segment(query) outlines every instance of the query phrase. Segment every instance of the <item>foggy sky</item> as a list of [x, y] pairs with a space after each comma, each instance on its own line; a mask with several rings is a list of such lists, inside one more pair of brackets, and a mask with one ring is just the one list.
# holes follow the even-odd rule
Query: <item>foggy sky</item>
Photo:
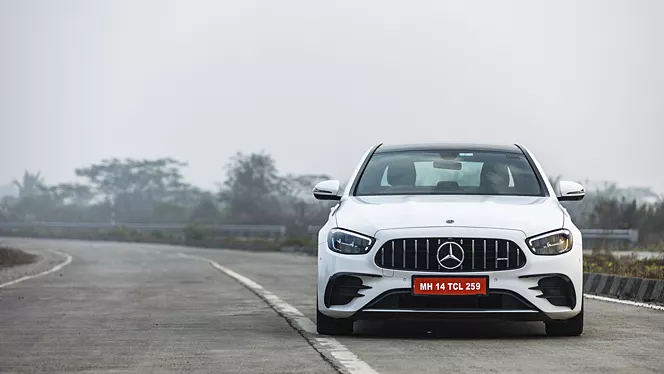
[[660, 1], [386, 1], [237, 1], [48, 1], [6, 0], [0, 1], [0, 185], [10, 182], [25, 170], [41, 171], [49, 183], [74, 180], [73, 169], [110, 157], [152, 158], [170, 156], [190, 163], [185, 173], [190, 182], [209, 189], [224, 178], [223, 166], [233, 153], [265, 150], [274, 156], [282, 172], [325, 173], [342, 180], [348, 178], [362, 154], [374, 143], [453, 141], [492, 143], [523, 143], [533, 150], [548, 174], [575, 180], [613, 180], [623, 185], [650, 186], [664, 193], [664, 165], [660, 145], [664, 136], [664, 52], [664, 2]]

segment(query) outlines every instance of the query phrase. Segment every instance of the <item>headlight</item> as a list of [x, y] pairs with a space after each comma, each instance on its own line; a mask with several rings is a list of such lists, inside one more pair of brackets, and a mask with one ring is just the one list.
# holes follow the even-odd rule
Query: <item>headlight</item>
[[571, 232], [566, 229], [562, 229], [543, 234], [527, 239], [527, 243], [532, 252], [537, 255], [556, 255], [565, 253], [571, 250], [573, 245], [573, 238]]
[[330, 231], [327, 242], [329, 249], [333, 250], [333, 251], [345, 254], [366, 254], [370, 249], [374, 242], [373, 238], [356, 233], [336, 228]]

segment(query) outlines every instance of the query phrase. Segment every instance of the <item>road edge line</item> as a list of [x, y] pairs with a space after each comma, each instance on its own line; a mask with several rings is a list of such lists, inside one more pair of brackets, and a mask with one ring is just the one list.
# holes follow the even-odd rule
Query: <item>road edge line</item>
[[587, 294], [584, 294], [584, 297], [591, 299], [596, 300], [621, 304], [657, 310], [664, 311], [664, 306], [660, 306], [658, 305], [639, 302], [628, 300], [624, 300], [603, 296]]
[[317, 337], [315, 325], [312, 321], [297, 309], [286, 302], [254, 281], [234, 271], [206, 258], [179, 253], [182, 257], [205, 261], [213, 267], [236, 281], [264, 301], [279, 315], [320, 354], [323, 359], [339, 372], [353, 374], [379, 374], [373, 368], [363, 361], [335, 338]]
[[64, 261], [45, 271], [36, 274], [24, 276], [15, 280], [0, 284], [0, 288], [4, 288], [21, 282], [27, 280], [39, 277], [50, 274], [59, 270], [71, 263], [73, 259], [72, 256], [62, 252], [50, 249], [48, 250], [59, 255], [65, 257], [65, 261]]

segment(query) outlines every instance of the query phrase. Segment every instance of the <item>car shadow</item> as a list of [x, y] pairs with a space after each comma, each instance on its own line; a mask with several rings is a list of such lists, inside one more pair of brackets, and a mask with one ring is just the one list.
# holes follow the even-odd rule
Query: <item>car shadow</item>
[[419, 320], [396, 320], [370, 321], [359, 321], [355, 323], [353, 337], [359, 339], [392, 339], [396, 338], [403, 339], [521, 339], [538, 339], [547, 338], [543, 322], [519, 322], [499, 320], [429, 320], [425, 321]]

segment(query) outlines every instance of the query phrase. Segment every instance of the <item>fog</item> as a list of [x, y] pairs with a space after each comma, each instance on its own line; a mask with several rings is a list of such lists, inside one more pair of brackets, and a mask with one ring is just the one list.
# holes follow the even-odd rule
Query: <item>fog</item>
[[296, 173], [325, 173], [340, 179], [347, 178], [366, 149], [376, 143], [455, 141], [491, 143], [523, 143], [534, 151], [548, 173], [576, 180], [610, 180], [626, 186], [647, 186], [664, 193], [664, 177], [660, 147], [664, 117], [664, 22], [664, 1], [563, 1], [553, 2], [511, 1], [245, 1], [4, 1], [0, 2], [0, 123], [3, 141], [0, 151], [0, 186], [20, 177], [24, 170], [40, 171], [48, 183], [72, 180], [74, 168], [112, 157], [171, 157], [188, 162], [187, 180], [207, 189], [224, 178], [223, 166], [234, 152], [268, 151], [282, 170]]

